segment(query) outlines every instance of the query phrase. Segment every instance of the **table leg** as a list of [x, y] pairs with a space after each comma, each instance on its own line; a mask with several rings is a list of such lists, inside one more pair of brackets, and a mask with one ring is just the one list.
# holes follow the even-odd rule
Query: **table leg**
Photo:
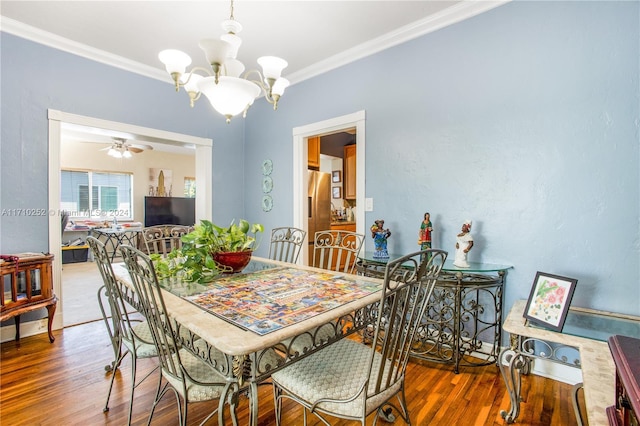
[[576, 419], [578, 426], [583, 426], [584, 423], [580, 409], [579, 403], [578, 396], [579, 391], [583, 388], [583, 384], [581, 381], [580, 383], [576, 383], [573, 387], [573, 397], [572, 401]]
[[57, 303], [55, 302], [47, 306], [48, 316], [48, 334], [50, 342], [51, 343], [55, 342], [55, 337], [53, 336], [52, 329], [52, 325]]
[[498, 359], [499, 367], [503, 377], [508, 392], [510, 397], [510, 407], [509, 411], [501, 410], [500, 413], [503, 419], [508, 423], [514, 423], [519, 415], [521, 396], [521, 376], [522, 370], [528, 363], [525, 355], [512, 349], [508, 348], [501, 351]]
[[249, 420], [251, 426], [258, 426], [258, 384], [253, 380], [249, 385], [249, 413], [250, 411]]
[[16, 332], [15, 336], [15, 340], [17, 343], [20, 339], [20, 315], [16, 315], [14, 318], [15, 328]]

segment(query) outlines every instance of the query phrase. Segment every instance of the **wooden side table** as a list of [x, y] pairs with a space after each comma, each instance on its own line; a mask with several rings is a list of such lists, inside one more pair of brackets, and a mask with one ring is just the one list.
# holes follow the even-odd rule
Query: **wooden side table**
[[615, 405], [606, 408], [610, 426], [636, 426], [640, 424], [640, 339], [617, 335], [613, 335], [608, 340], [609, 347], [616, 367], [615, 396]]
[[52, 324], [57, 302], [57, 298], [53, 292], [52, 264], [54, 256], [50, 254], [34, 253], [21, 253], [19, 254], [9, 255], [19, 260], [0, 260], [0, 276], [2, 280], [2, 290], [0, 294], [0, 321], [5, 321], [14, 317], [16, 330], [16, 341], [20, 340], [20, 315], [37, 309], [46, 308], [48, 312], [48, 333], [50, 342], [54, 342], [55, 338], [52, 333]]

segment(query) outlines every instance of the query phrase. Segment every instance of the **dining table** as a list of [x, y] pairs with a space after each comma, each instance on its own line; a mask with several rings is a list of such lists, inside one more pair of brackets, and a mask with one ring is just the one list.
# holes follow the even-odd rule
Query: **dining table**
[[[377, 278], [342, 273], [271, 260], [253, 256], [248, 266], [240, 273], [222, 274], [211, 282], [201, 284], [174, 278], [159, 280], [167, 310], [177, 326], [183, 328], [178, 334], [188, 337], [180, 339], [183, 345], [237, 384], [236, 395], [247, 394], [249, 401], [249, 425], [256, 426], [258, 422], [258, 384], [269, 378], [272, 373], [325, 347], [362, 330], [375, 322], [383, 281]], [[114, 273], [135, 306], [136, 300], [129, 274], [124, 263], [113, 263]], [[198, 350], [193, 343], [196, 337], [205, 342], [207, 351]], [[225, 355], [225, 363], [211, 353]]]

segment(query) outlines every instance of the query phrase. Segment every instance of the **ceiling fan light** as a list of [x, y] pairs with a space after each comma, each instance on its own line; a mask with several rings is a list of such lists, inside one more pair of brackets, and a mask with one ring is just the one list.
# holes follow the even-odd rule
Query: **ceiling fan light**
[[125, 158], [131, 158], [132, 156], [131, 152], [126, 148], [125, 149], [123, 153], [122, 152], [122, 157]]
[[200, 91], [206, 96], [215, 110], [226, 117], [228, 122], [231, 118], [243, 112], [260, 94], [260, 87], [254, 83], [243, 79], [225, 76], [221, 76], [217, 84], [214, 77], [207, 77], [202, 79], [199, 84]]
[[122, 158], [122, 154], [119, 150], [112, 147], [108, 150], [108, 155], [111, 156], [115, 158]]
[[272, 56], [264, 56], [257, 59], [258, 64], [262, 67], [263, 71], [263, 75], [265, 79], [271, 79], [276, 80], [280, 77], [282, 72], [288, 65], [287, 61], [278, 57]]
[[166, 71], [170, 74], [176, 73], [180, 74], [184, 74], [186, 67], [190, 65], [192, 61], [190, 57], [185, 53], [181, 51], [173, 49], [168, 49], [160, 52], [158, 56], [161, 62], [165, 65]]

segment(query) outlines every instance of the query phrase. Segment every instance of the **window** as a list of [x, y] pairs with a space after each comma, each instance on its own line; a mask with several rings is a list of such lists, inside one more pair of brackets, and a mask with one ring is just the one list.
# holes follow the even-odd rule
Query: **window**
[[119, 219], [133, 219], [132, 202], [132, 174], [126, 173], [117, 173], [61, 170], [61, 196], [60, 209], [68, 211], [71, 218], [98, 219], [105, 219], [115, 217]]
[[196, 194], [196, 182], [195, 177], [185, 177], [184, 180], [184, 196], [187, 198], [195, 198]]

